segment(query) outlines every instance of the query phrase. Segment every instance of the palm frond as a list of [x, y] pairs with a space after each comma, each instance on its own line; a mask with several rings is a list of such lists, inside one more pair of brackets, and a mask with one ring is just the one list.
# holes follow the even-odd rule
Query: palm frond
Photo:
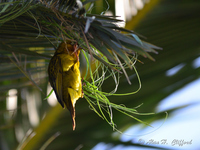
[[[113, 118], [112, 108], [134, 119], [143, 123], [148, 124], [135, 117], [136, 115], [140, 114], [133, 108], [129, 108], [122, 105], [117, 105], [109, 101], [107, 97], [113, 95], [118, 89], [120, 74], [123, 73], [130, 84], [129, 75], [125, 72], [128, 68], [133, 69], [137, 75], [137, 73], [134, 66], [138, 55], [141, 55], [150, 59], [153, 60], [149, 53], [150, 52], [156, 53], [156, 50], [161, 49], [138, 38], [139, 35], [132, 31], [120, 27], [115, 23], [122, 22], [115, 16], [109, 16], [90, 14], [84, 8], [80, 8], [76, 5], [75, 0], [42, 0], [38, 1], [28, 0], [15, 0], [11, 1], [7, 0], [2, 0], [0, 4], [0, 57], [1, 65], [5, 65], [0, 70], [2, 71], [0, 74], [0, 82], [3, 86], [0, 87], [1, 92], [5, 92], [12, 88], [18, 89], [20, 94], [23, 87], [30, 86], [35, 86], [38, 90], [43, 89], [42, 99], [46, 97], [46, 85], [48, 81], [46, 72], [48, 63], [54, 51], [61, 41], [71, 40], [78, 42], [79, 46], [82, 47], [85, 53], [85, 59], [89, 59], [86, 65], [86, 74], [84, 80], [86, 86], [84, 87], [85, 97], [89, 104], [91, 109], [104, 119], [115, 129], [116, 127]], [[115, 88], [110, 93], [102, 92], [102, 83], [110, 77], [114, 78]], [[98, 69], [91, 69], [92, 59], [93, 58], [97, 59], [98, 65], [94, 66]], [[95, 0], [86, 0], [83, 4], [88, 5]], [[127, 95], [136, 93], [138, 90], [128, 93]], [[139, 81], [139, 90], [141, 86]], [[20, 108], [23, 104], [19, 104]], [[115, 94], [119, 96], [121, 94]], [[10, 125], [15, 125], [14, 123]]]
[[[77, 5], [76, 1], [48, 0], [35, 1], [29, 0], [24, 1], [19, 0], [17, 1], [4, 1], [0, 6], [2, 10], [0, 14], [0, 30], [1, 34], [0, 41], [0, 49], [3, 53], [2, 57], [8, 57], [7, 61], [15, 65], [21, 72], [20, 77], [23, 78], [24, 76], [29, 79], [29, 81], [39, 89], [41, 89], [34, 80], [41, 80], [46, 76], [33, 80], [34, 70], [28, 70], [32, 68], [30, 61], [38, 63], [41, 59], [45, 59], [47, 61], [42, 61], [42, 65], [40, 69], [37, 66], [37, 74], [41, 71], [45, 71], [49, 58], [51, 58], [52, 51], [62, 41], [70, 40], [77, 41], [86, 53], [90, 54], [90, 56], [96, 58], [101, 63], [109, 67], [116, 72], [123, 72], [129, 84], [131, 83], [125, 69], [128, 68], [133, 69], [137, 54], [153, 59], [148, 52], [157, 52], [153, 49], [161, 49], [158, 47], [150, 44], [139, 39], [137, 35], [132, 31], [117, 26], [116, 23], [122, 21], [113, 16], [87, 14], [85, 8]], [[102, 93], [93, 95], [93, 98], [100, 99], [105, 99], [104, 94], [101, 98]], [[82, 4], [87, 4], [94, 1], [86, 1]], [[95, 87], [99, 82], [95, 83], [93, 79], [93, 86]], [[94, 90], [89, 93], [99, 93]], [[110, 105], [108, 101], [104, 103]], [[93, 74], [89, 73], [91, 78]], [[91, 64], [87, 63], [87, 67]], [[87, 93], [86, 89], [84, 92]]]
[[[92, 45], [99, 51], [106, 55], [109, 61], [118, 64], [118, 63], [111, 51], [113, 51], [125, 62], [130, 65], [130, 61], [127, 55], [129, 55], [136, 52], [148, 58], [153, 59], [147, 52], [156, 52], [152, 49], [160, 49], [160, 48], [146, 43], [142, 41], [138, 42], [139, 41], [132, 36], [130, 36], [119, 31], [125, 31], [134, 35], [133, 31], [125, 30], [119, 27], [114, 23], [122, 21], [112, 16], [94, 15], [88, 14], [84, 14], [78, 15], [78, 10], [74, 10], [75, 8], [75, 1], [70, 3], [68, 1], [63, 5], [64, 1], [34, 1], [28, 0], [26, 1], [20, 1], [6, 2], [1, 4], [2, 11], [0, 19], [1, 29], [1, 46], [1, 50], [9, 50], [9, 48], [2, 47], [4, 45], [9, 45], [10, 47], [10, 51], [19, 52], [24, 54], [28, 54], [28, 50], [24, 51], [26, 42], [35, 42], [36, 45], [33, 47], [48, 47], [52, 46], [50, 42], [54, 43], [63, 40], [76, 40], [83, 47], [85, 51], [96, 51], [90, 46]], [[17, 47], [19, 50], [13, 49]], [[89, 45], [84, 44], [89, 42]], [[21, 46], [20, 43], [24, 43]]]

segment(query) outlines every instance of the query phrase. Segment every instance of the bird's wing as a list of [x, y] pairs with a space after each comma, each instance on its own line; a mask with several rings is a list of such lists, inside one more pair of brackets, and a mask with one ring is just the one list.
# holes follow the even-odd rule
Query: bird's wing
[[72, 56], [73, 55], [66, 54], [68, 55], [63, 55], [61, 56], [62, 60], [62, 66], [63, 72], [67, 72], [68, 71], [73, 67], [76, 60], [77, 59]]
[[64, 108], [63, 98], [63, 94], [62, 89], [63, 79], [62, 75], [63, 71], [60, 57], [54, 57], [56, 56], [52, 57], [51, 61], [50, 61], [48, 70], [49, 76], [49, 81], [51, 85], [52, 86], [57, 98], [59, 103], [60, 103], [63, 108]]

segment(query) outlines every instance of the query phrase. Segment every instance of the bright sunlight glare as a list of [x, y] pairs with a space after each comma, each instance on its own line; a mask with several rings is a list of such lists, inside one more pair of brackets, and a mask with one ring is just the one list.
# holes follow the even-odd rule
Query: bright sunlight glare
[[125, 20], [126, 22], [125, 17], [124, 2], [125, 1], [120, 0], [116, 0], [115, 3], [115, 10], [116, 16], [117, 16], [121, 17], [118, 19], [124, 20], [124, 22], [121, 23], [117, 25], [120, 25], [118, 26], [124, 27], [125, 26]]
[[17, 90], [15, 89], [10, 89], [8, 92], [8, 96], [6, 100], [6, 104], [7, 110], [9, 110], [10, 111], [9, 114], [12, 115], [13, 113], [14, 112], [10, 112], [15, 110], [16, 108], [17, 110]]
[[32, 126], [36, 127], [39, 123], [39, 115], [37, 110], [36, 97], [36, 93], [33, 94], [33, 93], [26, 92], [27, 107], [28, 111], [29, 120]]
[[[53, 107], [54, 106], [58, 103], [57, 102], [56, 96], [54, 90], [53, 93], [48, 97], [47, 101], [49, 105]], [[50, 85], [48, 83], [47, 91], [48, 95], [50, 93], [52, 89]]]
[[140, 10], [144, 7], [144, 3], [148, 2], [149, 1], [135, 0], [115, 0], [115, 10], [116, 16], [119, 16], [119, 19], [123, 20], [125, 22], [123, 22], [117, 24], [121, 27], [124, 27], [126, 22], [127, 21], [131, 20], [132, 16], [135, 16], [138, 12], [138, 10]]

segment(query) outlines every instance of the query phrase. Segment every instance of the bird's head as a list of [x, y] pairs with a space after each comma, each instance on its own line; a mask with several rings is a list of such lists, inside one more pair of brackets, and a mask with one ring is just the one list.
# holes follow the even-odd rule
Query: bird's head
[[65, 54], [63, 53], [71, 55], [75, 57], [78, 57], [81, 49], [78, 45], [78, 44], [71, 41], [65, 41], [67, 42], [62, 42], [57, 49], [55, 53], [56, 54]]

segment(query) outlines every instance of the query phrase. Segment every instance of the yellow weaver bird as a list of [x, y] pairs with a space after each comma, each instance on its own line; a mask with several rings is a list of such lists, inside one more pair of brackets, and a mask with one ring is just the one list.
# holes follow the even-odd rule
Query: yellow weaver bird
[[58, 101], [64, 109], [66, 106], [67, 108], [70, 112], [72, 118], [72, 122], [73, 130], [75, 130], [75, 125], [76, 127], [75, 120], [75, 104], [77, 100], [81, 97], [83, 97], [82, 87], [81, 78], [79, 67], [80, 63], [79, 60], [79, 56], [81, 48], [78, 47], [77, 43], [73, 44], [69, 41], [65, 42], [62, 42], [59, 46], [55, 52], [54, 56], [51, 58], [48, 69], [49, 79], [49, 81], [56, 95]]

